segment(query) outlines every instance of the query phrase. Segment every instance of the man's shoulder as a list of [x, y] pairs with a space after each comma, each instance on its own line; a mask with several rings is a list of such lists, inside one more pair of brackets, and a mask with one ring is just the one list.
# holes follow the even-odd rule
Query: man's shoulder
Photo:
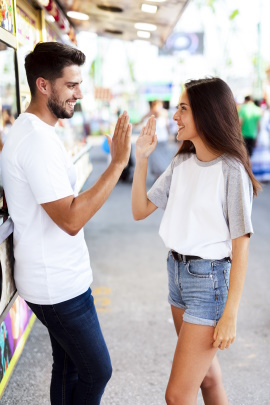
[[17, 119], [13, 125], [9, 133], [3, 149], [3, 154], [7, 156], [8, 159], [17, 159], [21, 156], [31, 155], [34, 156], [40, 156], [40, 153], [47, 154], [59, 155], [62, 151], [58, 137], [53, 128], [51, 130], [48, 126], [48, 129], [37, 120], [30, 119], [22, 114]]
[[18, 140], [21, 140], [28, 135], [35, 133], [33, 132], [42, 133], [42, 129], [37, 126], [35, 121], [34, 121], [30, 119], [24, 114], [20, 114], [18, 118], [16, 119], [9, 132], [8, 137], [9, 138], [13, 137], [14, 138], [18, 137]]

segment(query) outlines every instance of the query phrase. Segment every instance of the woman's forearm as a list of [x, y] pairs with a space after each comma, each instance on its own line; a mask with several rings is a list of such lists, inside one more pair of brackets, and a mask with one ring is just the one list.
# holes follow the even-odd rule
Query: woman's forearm
[[233, 254], [230, 274], [229, 289], [228, 296], [223, 315], [225, 317], [237, 318], [237, 315], [244, 284], [247, 268], [248, 258], [249, 238], [248, 234], [232, 241], [232, 250]]
[[147, 198], [146, 179], [147, 175], [148, 159], [144, 158], [136, 162], [133, 179], [132, 192], [131, 198], [132, 202], [132, 211], [134, 219], [137, 220], [142, 219], [146, 217], [147, 209], [147, 202], [148, 202]]
[[150, 117], [145, 127], [143, 127], [141, 132], [137, 140], [136, 145], [135, 158], [136, 156], [136, 164], [133, 178], [132, 193], [132, 211], [134, 219], [137, 220], [144, 219], [153, 212], [157, 208], [152, 202], [148, 200], [147, 196], [146, 183], [148, 160], [149, 155], [153, 152], [157, 144], [157, 138], [155, 134], [156, 126], [156, 121], [154, 117]]
[[157, 206], [152, 203], [152, 202], [148, 200], [147, 195], [146, 182], [147, 172], [147, 168], [148, 162], [146, 158], [141, 160], [137, 161], [134, 173], [132, 191], [132, 210], [133, 216], [135, 220], [140, 220], [145, 218], [157, 209]]

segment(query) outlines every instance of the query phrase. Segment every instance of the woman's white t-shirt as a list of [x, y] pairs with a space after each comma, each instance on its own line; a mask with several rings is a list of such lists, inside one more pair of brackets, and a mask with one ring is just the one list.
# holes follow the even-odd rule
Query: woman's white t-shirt
[[181, 254], [198, 256], [204, 259], [214, 259], [219, 260], [226, 257], [232, 257], [232, 240], [247, 234], [253, 234], [253, 229], [251, 219], [251, 214], [253, 195], [253, 189], [251, 181], [243, 166], [237, 160], [224, 155], [210, 162], [200, 162], [195, 154], [179, 154], [172, 161], [167, 169], [154, 184], [148, 193], [148, 199], [158, 207], [165, 211], [162, 220], [159, 232], [167, 248], [171, 249]]
[[89, 287], [92, 281], [92, 274], [89, 255], [84, 236], [83, 228], [76, 236], [71, 236], [58, 227], [41, 206], [41, 204], [61, 199], [72, 195], [77, 196], [76, 185], [76, 174], [75, 169], [65, 149], [55, 132], [55, 128], [45, 123], [33, 114], [23, 113], [16, 120], [10, 131], [2, 152], [2, 172], [4, 188], [10, 215], [14, 223], [14, 235], [13, 233], [15, 263], [14, 274], [16, 286], [19, 294], [23, 299], [32, 303], [46, 305], [59, 303], [73, 298], [85, 292]]

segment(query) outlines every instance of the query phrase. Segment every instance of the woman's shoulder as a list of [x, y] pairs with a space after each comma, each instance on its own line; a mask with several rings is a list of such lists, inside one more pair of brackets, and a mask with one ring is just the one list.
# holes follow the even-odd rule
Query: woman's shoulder
[[231, 171], [238, 171], [244, 169], [244, 167], [241, 161], [235, 157], [225, 153], [222, 157], [222, 161], [224, 165], [224, 168]]
[[251, 181], [247, 172], [242, 162], [238, 159], [229, 155], [225, 154], [222, 159], [223, 163], [223, 169], [224, 175], [227, 179], [231, 179], [233, 181], [238, 181], [235, 179], [241, 179], [244, 181], [252, 182]]
[[172, 165], [174, 169], [176, 167], [178, 166], [182, 163], [186, 161], [191, 158], [194, 154], [192, 153], [180, 153], [176, 155], [175, 156], [172, 161]]

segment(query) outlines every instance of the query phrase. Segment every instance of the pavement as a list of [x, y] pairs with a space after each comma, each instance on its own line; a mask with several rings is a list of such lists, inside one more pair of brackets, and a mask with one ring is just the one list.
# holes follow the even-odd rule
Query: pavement
[[[106, 203], [85, 227], [85, 236], [89, 248], [94, 276], [93, 291], [101, 325], [111, 356], [113, 367], [113, 376], [108, 384], [101, 405], [165, 405], [164, 394], [169, 376], [176, 342], [176, 336], [167, 298], [166, 249], [157, 233], [163, 212], [158, 210], [144, 221], [138, 222], [133, 221], [130, 204], [131, 184], [119, 182]], [[223, 372], [223, 377], [230, 405], [270, 405], [270, 296], [269, 292], [270, 280], [270, 271], [268, 259], [270, 236], [270, 184], [265, 184], [261, 195], [254, 200], [253, 215], [253, 222], [255, 233], [251, 238], [248, 271], [238, 317], [237, 339], [230, 349], [218, 354]], [[4, 405], [49, 405], [49, 389], [52, 357], [48, 334], [40, 322], [36, 321], [23, 351], [0, 403]], [[84, 186], [84, 190], [91, 186], [106, 168], [107, 160], [100, 147], [95, 145], [91, 151], [94, 170]], [[198, 405], [203, 405], [202, 396], [198, 395]], [[154, 180], [148, 175], [148, 188]], [[172, 144], [172, 156], [176, 147]]]

